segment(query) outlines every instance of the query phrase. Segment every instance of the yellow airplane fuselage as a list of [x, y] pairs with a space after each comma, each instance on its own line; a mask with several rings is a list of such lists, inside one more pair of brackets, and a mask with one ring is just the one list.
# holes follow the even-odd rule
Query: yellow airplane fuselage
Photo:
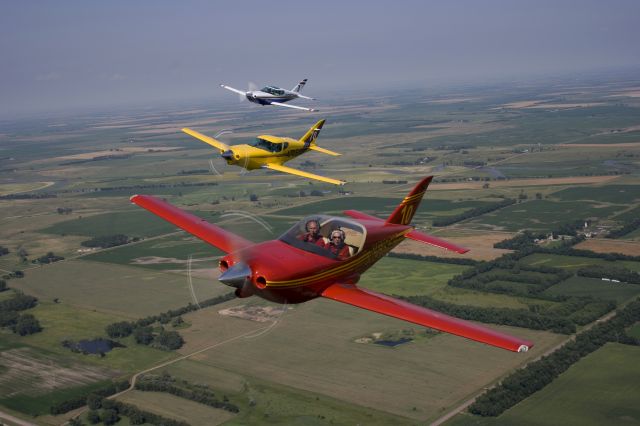
[[309, 147], [305, 147], [303, 143], [292, 138], [269, 136], [271, 135], [262, 135], [257, 138], [273, 143], [274, 151], [245, 144], [232, 145], [229, 147], [233, 154], [232, 158], [225, 158], [228, 165], [236, 165], [251, 170], [259, 169], [268, 164], [282, 164], [308, 151]]

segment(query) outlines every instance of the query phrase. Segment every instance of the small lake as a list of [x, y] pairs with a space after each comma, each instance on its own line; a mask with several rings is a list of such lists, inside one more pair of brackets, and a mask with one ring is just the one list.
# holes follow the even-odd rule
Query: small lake
[[408, 338], [401, 338], [397, 340], [378, 340], [374, 342], [376, 344], [385, 346], [390, 347], [395, 347], [408, 342], [410, 342], [414, 339]]
[[80, 352], [86, 354], [102, 354], [106, 353], [110, 351], [116, 347], [125, 347], [125, 346], [117, 342], [108, 339], [98, 338], [99, 339], [85, 340], [81, 340], [77, 342], [69, 341], [63, 342], [63, 346], [68, 348], [75, 352]]

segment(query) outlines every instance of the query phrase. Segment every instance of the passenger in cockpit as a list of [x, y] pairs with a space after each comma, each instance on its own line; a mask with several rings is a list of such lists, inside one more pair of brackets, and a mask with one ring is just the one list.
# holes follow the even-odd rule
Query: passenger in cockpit
[[350, 257], [350, 253], [349, 246], [345, 242], [345, 232], [341, 229], [336, 229], [331, 232], [330, 236], [330, 240], [326, 247], [328, 250], [340, 260], [346, 259]]

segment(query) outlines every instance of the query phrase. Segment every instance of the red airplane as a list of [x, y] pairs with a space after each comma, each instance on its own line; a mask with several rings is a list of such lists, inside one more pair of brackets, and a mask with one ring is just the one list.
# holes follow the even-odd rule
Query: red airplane
[[525, 352], [533, 346], [532, 342], [522, 339], [359, 287], [356, 284], [363, 273], [398, 244], [407, 238], [463, 254], [469, 250], [418, 231], [409, 225], [433, 176], [425, 178], [407, 195], [386, 220], [353, 210], [343, 212], [351, 218], [316, 215], [305, 218], [276, 240], [254, 243], [182, 210], [155, 197], [146, 195], [133, 195], [131, 201], [204, 241], [227, 253], [219, 262], [221, 282], [236, 289], [236, 296], [242, 298], [255, 295], [277, 303], [302, 303], [318, 297], [324, 297], [365, 309], [516, 352]]

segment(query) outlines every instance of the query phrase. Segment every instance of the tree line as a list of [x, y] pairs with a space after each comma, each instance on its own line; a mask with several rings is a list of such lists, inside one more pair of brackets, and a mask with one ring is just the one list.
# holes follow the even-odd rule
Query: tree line
[[239, 407], [229, 401], [227, 396], [223, 396], [222, 400], [218, 399], [215, 394], [208, 386], [200, 384], [195, 386], [184, 380], [176, 380], [167, 373], [160, 375], [145, 374], [136, 383], [135, 388], [142, 391], [165, 392], [186, 399], [216, 408], [222, 409], [234, 413], [239, 413]]
[[63, 414], [70, 411], [85, 406], [89, 400], [101, 399], [115, 394], [129, 388], [130, 384], [128, 380], [121, 380], [123, 381], [112, 382], [100, 388], [83, 395], [72, 398], [50, 406], [49, 412], [53, 415]]
[[531, 310], [506, 308], [480, 307], [443, 302], [424, 295], [416, 296], [393, 296], [407, 301], [413, 304], [435, 310], [453, 316], [467, 320], [477, 321], [487, 323], [513, 326], [538, 330], [549, 330], [556, 333], [565, 334], [570, 334], [575, 332], [576, 328], [575, 324], [567, 318], [542, 314]]
[[410, 253], [402, 253], [390, 252], [386, 255], [389, 257], [405, 259], [414, 260], [425, 261], [437, 263], [441, 263], [463, 265], [471, 266], [475, 265], [480, 262], [473, 259], [467, 258], [450, 258], [434, 256], [426, 255], [421, 255]]
[[433, 221], [432, 225], [436, 227], [442, 227], [450, 225], [470, 218], [479, 216], [508, 206], [517, 202], [513, 199], [505, 199], [505, 200], [477, 207], [466, 211], [460, 214], [436, 219]]
[[634, 231], [640, 227], [640, 218], [636, 218], [626, 223], [618, 229], [611, 230], [606, 237], [613, 239], [619, 238], [628, 234]]
[[[189, 423], [172, 419], [150, 412], [142, 410], [133, 405], [114, 400], [103, 398], [92, 408], [87, 412], [87, 420], [92, 424], [96, 424], [101, 421], [106, 425], [111, 425], [116, 424], [120, 419], [120, 415], [125, 416], [129, 419], [129, 423], [134, 425], [147, 424], [162, 426], [189, 426]], [[80, 420], [76, 418], [68, 423], [72, 426], [81, 425]]]
[[130, 241], [134, 242], [139, 240], [139, 238], [135, 237], [131, 240], [127, 235], [121, 234], [116, 234], [112, 235], [97, 236], [89, 240], [81, 242], [81, 245], [85, 247], [95, 248], [97, 247], [104, 248], [108, 248], [126, 244], [130, 242]]
[[469, 407], [469, 412], [476, 415], [495, 417], [543, 388], [571, 366], [585, 356], [595, 351], [608, 342], [614, 342], [636, 346], [640, 345], [640, 339], [634, 338], [626, 334], [626, 328], [640, 321], [640, 299], [636, 299], [607, 321], [597, 324], [589, 330], [577, 335], [575, 340], [569, 342], [551, 354], [529, 364], [524, 368], [513, 373], [496, 386], [483, 394]]

